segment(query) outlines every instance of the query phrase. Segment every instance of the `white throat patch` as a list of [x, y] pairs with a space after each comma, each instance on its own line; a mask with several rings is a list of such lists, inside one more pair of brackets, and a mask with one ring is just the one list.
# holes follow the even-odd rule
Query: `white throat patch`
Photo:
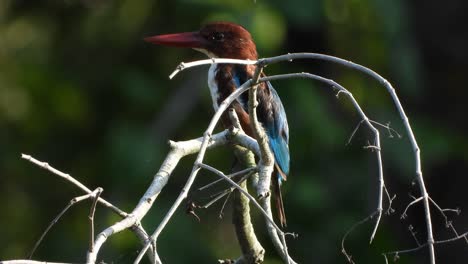
[[217, 56], [216, 55], [212, 53], [207, 50], [200, 48], [193, 48], [193, 49], [202, 53], [206, 55], [210, 58], [217, 58]]
[[208, 84], [210, 91], [211, 96], [213, 103], [213, 107], [215, 111], [217, 111], [219, 106], [218, 105], [219, 93], [217, 84], [215, 79], [217, 71], [217, 64], [212, 64], [209, 69], [208, 76]]

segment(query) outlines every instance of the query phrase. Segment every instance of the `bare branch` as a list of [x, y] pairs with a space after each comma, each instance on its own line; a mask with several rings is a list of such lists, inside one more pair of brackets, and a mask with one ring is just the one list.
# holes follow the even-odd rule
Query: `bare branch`
[[[384, 256], [388, 255], [392, 255], [397, 258], [399, 258], [399, 255], [402, 254], [410, 253], [415, 252], [430, 245], [432, 245], [428, 242], [425, 243], [420, 245], [414, 248], [403, 250], [394, 251], [390, 252], [383, 253]], [[452, 238], [444, 240], [435, 241], [431, 244], [435, 245], [449, 243], [462, 239], [462, 238], [465, 239], [468, 237], [468, 232], [466, 232], [462, 234]]]
[[230, 184], [234, 188], [239, 192], [234, 192], [234, 201], [238, 200], [234, 207], [233, 222], [236, 228], [236, 234], [242, 250], [243, 256], [239, 259], [243, 259], [247, 263], [259, 263], [263, 262], [265, 251], [257, 239], [254, 232], [252, 223], [250, 221], [250, 215], [249, 200], [266, 216], [266, 213], [252, 196], [248, 193], [245, 180], [241, 180], [239, 184], [235, 183], [232, 179], [228, 177], [222, 172], [206, 164], [200, 164], [200, 167], [210, 171], [214, 173]]
[[[247, 168], [243, 170], [227, 175], [228, 178], [233, 178], [239, 176], [245, 175], [249, 175], [249, 176], [254, 173], [257, 172], [258, 168], [258, 166], [254, 167]], [[199, 191], [201, 191], [213, 186], [214, 185], [223, 181], [224, 181], [222, 178], [220, 179], [218, 179], [197, 189]]]
[[[349, 145], [351, 143], [352, 139], [359, 129], [361, 125], [364, 121], [365, 120], [361, 120], [357, 125], [351, 134], [346, 144], [347, 145]], [[340, 92], [342, 92], [341, 89]]]
[[[217, 201], [223, 197], [232, 193], [232, 191], [236, 189], [235, 187], [231, 187], [229, 188], [215, 194], [209, 198], [215, 198], [204, 205], [197, 207], [206, 209], [207, 208]], [[237, 184], [241, 185], [241, 183], [248, 179], [251, 176], [256, 173], [255, 167], [249, 168], [250, 169], [255, 169], [253, 170], [249, 170], [248, 172], [240, 174], [236, 173], [231, 174], [225, 176], [231, 179], [235, 176], [232, 175], [236, 174], [239, 175], [243, 175], [239, 181], [238, 180]], [[205, 187], [212, 184], [216, 182], [225, 181], [223, 178], [221, 178], [207, 185], [203, 186], [204, 187]], [[247, 170], [243, 170], [242, 172], [246, 171]]]
[[392, 207], [393, 200], [396, 198], [396, 194], [395, 194], [391, 197], [385, 185], [384, 186], [384, 190], [387, 196], [389, 202], [388, 207], [386, 211], [386, 214], [389, 215], [393, 213], [394, 213], [395, 210]]
[[410, 231], [411, 235], [415, 241], [418, 246], [422, 245], [421, 244], [418, 239], [416, 235], [416, 231], [415, 233], [414, 228], [411, 224], [410, 226], [409, 224], [408, 229]]
[[[209, 147], [214, 147], [225, 144], [228, 142], [227, 136], [230, 131], [224, 131], [213, 136], [209, 142], [206, 137], [180, 142], [169, 141], [171, 149], [156, 175], [154, 177], [153, 181], [133, 211], [124, 219], [107, 228], [97, 236], [95, 244], [94, 251], [88, 252], [87, 261], [89, 263], [95, 263], [98, 252], [109, 236], [122, 231], [134, 225], [139, 224], [141, 220], [146, 214], [151, 207], [157, 197], [166, 184], [170, 176], [180, 160], [182, 158], [188, 155], [196, 153], [204, 148], [205, 150]], [[141, 259], [142, 256], [152, 244], [151, 239], [150, 239], [145, 242], [145, 249], [143, 253], [140, 252], [139, 258]], [[165, 225], [170, 218], [166, 216], [164, 224]], [[154, 247], [153, 255], [157, 255], [156, 250]], [[184, 188], [183, 192], [188, 189]], [[179, 205], [181, 200], [180, 198]]]
[[436, 241], [433, 243], [437, 244], [441, 244], [450, 243], [463, 238], [464, 240], [465, 238], [465, 242], [468, 238], [468, 232], [466, 232], [460, 235], [456, 235], [458, 236], [449, 239]]
[[[79, 201], [86, 199], [92, 195], [92, 191], [87, 187], [80, 182], [75, 179], [70, 175], [66, 173], [60, 171], [51, 166], [46, 162], [42, 162], [36, 159], [29, 155], [22, 154], [21, 158], [25, 159], [38, 166], [46, 170], [51, 172], [56, 175], [65, 179], [81, 189], [81, 190], [85, 191], [88, 195], [77, 197], [81, 199]], [[142, 227], [140, 223], [137, 223], [130, 227], [130, 228], [142, 242], [146, 241], [148, 236], [146, 232]], [[130, 215], [121, 210], [107, 201], [100, 197], [99, 196], [98, 201], [106, 207], [111, 209], [124, 219]], [[70, 204], [55, 218], [51, 224], [42, 235], [38, 242], [36, 244], [33, 250], [33, 252], [48, 231], [52, 226], [54, 221], [58, 221], [58, 220], [68, 209], [68, 208], [74, 204]], [[72, 201], [69, 203], [77, 203]], [[30, 255], [34, 254], [32, 251]]]
[[[460, 214], [460, 210], [457, 208], [458, 209], [453, 209], [447, 208], [449, 209], [442, 209], [430, 196], [429, 198], [431, 202], [439, 211], [444, 218], [446, 228], [450, 228], [454, 234], [458, 237], [460, 236], [457, 231], [452, 222], [453, 221], [449, 221], [447, 215], [444, 213], [447, 212], [453, 212], [457, 214]], [[464, 236], [465, 241], [468, 245], [468, 237]]]
[[372, 122], [372, 123], [382, 127], [386, 129], [389, 135], [389, 137], [393, 137], [393, 133], [395, 133], [396, 134], [398, 138], [402, 138], [402, 136], [394, 129], [390, 126], [390, 122], [385, 125], [375, 121], [371, 120], [369, 121]]
[[350, 233], [354, 231], [357, 227], [363, 224], [371, 219], [377, 214], [379, 214], [379, 211], [374, 211], [374, 212], [365, 218], [356, 223], [352, 225], [350, 229], [346, 232], [341, 241], [341, 251], [342, 253], [346, 258], [348, 262], [353, 264], [355, 263], [352, 259], [352, 255], [349, 254], [346, 250], [345, 244], [346, 240]]
[[201, 60], [185, 63], [183, 62], [178, 65], [175, 71], [171, 73], [172, 74], [168, 77], [171, 79], [175, 77], [178, 73], [184, 70], [189, 68], [203, 65], [216, 64], [236, 64], [249, 65], [253, 65], [257, 63], [257, 61], [253, 60], [228, 59], [220, 58], [211, 58], [209, 59]]
[[416, 197], [411, 203], [410, 202], [407, 206], [401, 216], [400, 219], [405, 219], [407, 216], [407, 210], [413, 205], [417, 203], [423, 199], [423, 197], [419, 197], [419, 198], [416, 199]]
[[238, 190], [244, 195], [249, 198], [249, 199], [266, 218], [275, 228], [278, 232], [283, 233], [282, 231], [276, 224], [271, 217], [262, 207], [250, 194], [222, 172], [213, 167], [210, 166], [202, 163], [198, 166], [214, 173], [226, 181], [232, 186]]
[[[86, 193], [90, 194], [92, 191], [80, 182], [75, 179], [70, 175], [62, 172], [49, 165], [47, 162], [42, 162], [36, 159], [31, 156], [26, 154], [22, 154], [21, 157], [22, 158], [46, 170], [51, 172], [56, 175], [61, 177], [70, 182], [82, 190]], [[98, 201], [105, 206], [111, 209], [115, 212], [122, 217], [126, 217], [128, 213], [126, 213], [102, 198], [99, 198]]]
[[33, 248], [30, 252], [27, 259], [31, 259], [33, 255], [44, 238], [49, 231], [59, 220], [70, 207], [79, 202], [86, 200], [95, 195], [94, 192], [92, 193], [76, 197], [70, 200], [70, 201], [66, 207], [54, 218], [45, 230], [41, 235], [39, 239], [36, 242]]

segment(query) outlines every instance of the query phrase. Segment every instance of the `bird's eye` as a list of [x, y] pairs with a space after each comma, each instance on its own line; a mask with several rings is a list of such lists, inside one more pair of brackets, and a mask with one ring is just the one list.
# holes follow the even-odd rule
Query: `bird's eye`
[[212, 39], [216, 41], [220, 41], [224, 40], [224, 34], [220, 32], [216, 32], [212, 35]]

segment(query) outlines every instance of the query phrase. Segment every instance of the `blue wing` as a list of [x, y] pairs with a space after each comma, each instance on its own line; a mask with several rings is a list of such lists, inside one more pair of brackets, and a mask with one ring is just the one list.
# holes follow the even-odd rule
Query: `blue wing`
[[[260, 104], [258, 110], [257, 108], [259, 120], [263, 125], [269, 138], [269, 145], [274, 155], [277, 167], [279, 184], [281, 180], [285, 180], [289, 172], [290, 163], [289, 146], [289, 130], [285, 111], [281, 101], [276, 91], [269, 81], [259, 92], [259, 96]], [[238, 87], [246, 81], [247, 81], [249, 77], [246, 71], [237, 67], [232, 77], [235, 86]], [[248, 111], [247, 104], [248, 96], [245, 92], [238, 100], [246, 112]]]
[[278, 176], [279, 180], [286, 180], [286, 177], [289, 173], [290, 163], [289, 146], [288, 148], [289, 140], [289, 129], [286, 114], [284, 108], [280, 99], [277, 93], [270, 83], [268, 81], [267, 85], [270, 90], [271, 94], [271, 100], [273, 116], [272, 120], [273, 120], [272, 124], [268, 124], [266, 127], [266, 131], [269, 137], [269, 144], [271, 149], [274, 154], [276, 163], [279, 167], [280, 171]]

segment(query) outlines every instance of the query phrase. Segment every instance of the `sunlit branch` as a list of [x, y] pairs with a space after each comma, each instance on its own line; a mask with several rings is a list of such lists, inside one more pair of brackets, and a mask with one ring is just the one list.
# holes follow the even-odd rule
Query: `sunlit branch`
[[[179, 142], [169, 141], [171, 149], [159, 170], [154, 177], [153, 181], [133, 211], [124, 219], [107, 228], [99, 234], [97, 236], [95, 243], [94, 249], [92, 252], [88, 252], [88, 263], [95, 263], [98, 252], [109, 236], [122, 231], [134, 225], [139, 225], [140, 221], [146, 214], [163, 188], [166, 184], [170, 176], [180, 160], [182, 158], [188, 155], [196, 153], [201, 149], [203, 142], [203, 138], [200, 138], [187, 141]], [[228, 142], [229, 131], [224, 131], [213, 136], [210, 141], [205, 143], [205, 149], [208, 147], [214, 147], [225, 144]], [[151, 239], [145, 241], [144, 245], [149, 248], [152, 244]], [[152, 253], [156, 259], [159, 259], [155, 247]]]

